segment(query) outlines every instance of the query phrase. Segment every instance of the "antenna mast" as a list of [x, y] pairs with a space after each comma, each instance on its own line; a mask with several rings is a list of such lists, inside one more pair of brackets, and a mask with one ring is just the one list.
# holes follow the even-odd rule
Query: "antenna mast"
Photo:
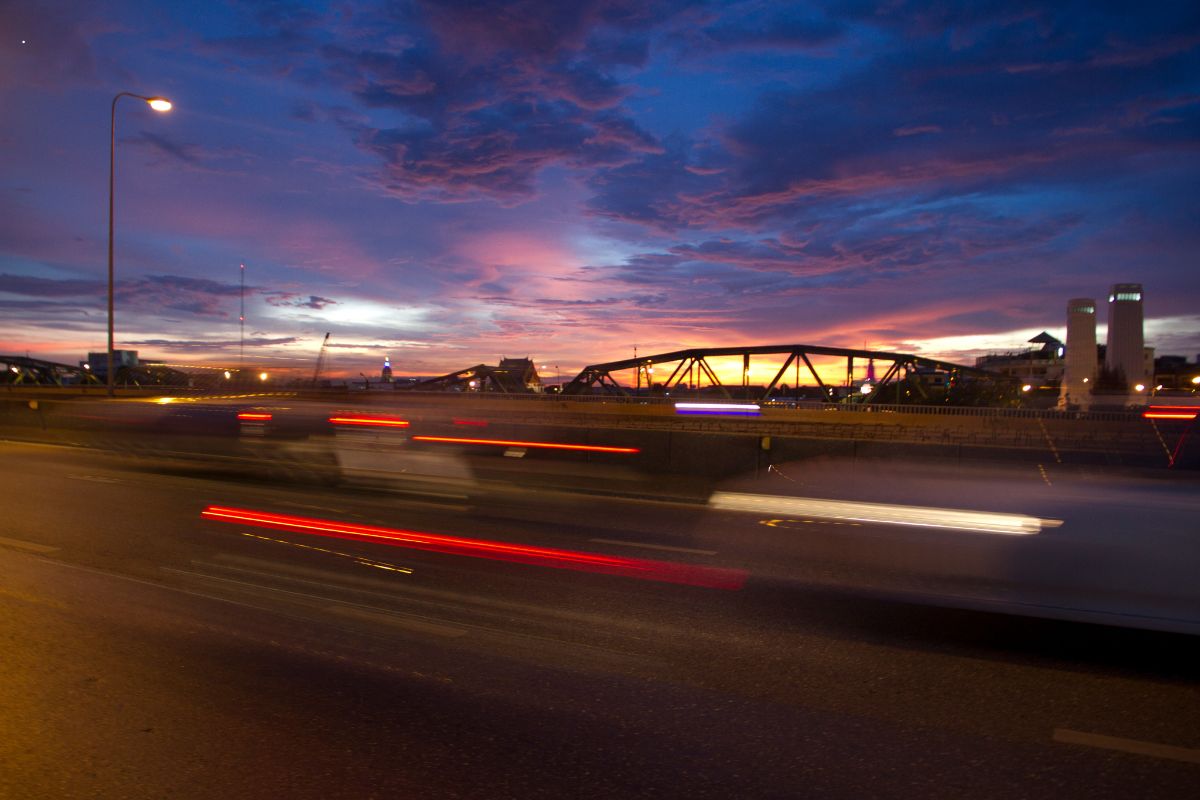
[[240, 290], [240, 315], [239, 313], [240, 329], [239, 360], [239, 366], [244, 366], [244, 333], [245, 311], [244, 295], [245, 291], [245, 266], [243, 262], [240, 266], [240, 277], [241, 281]]

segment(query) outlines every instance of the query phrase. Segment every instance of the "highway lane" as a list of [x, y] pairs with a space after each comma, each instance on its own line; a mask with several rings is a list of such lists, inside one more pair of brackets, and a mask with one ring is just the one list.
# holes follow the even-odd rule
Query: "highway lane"
[[[428, 796], [795, 796], [797, 786], [834, 796], [991, 796], [1071, 794], [1174, 796], [1197, 777], [1196, 766], [1178, 757], [1200, 749], [1195, 638], [933, 608], [827, 590], [846, 576], [825, 574], [824, 587], [752, 579], [741, 592], [721, 591], [362, 544], [203, 521], [198, 510], [213, 500], [293, 514], [610, 552], [621, 539], [676, 549], [639, 551], [638, 555], [756, 571], [779, 557], [778, 530], [755, 518], [608, 498], [577, 498], [564, 518], [562, 496], [517, 494], [487, 510], [447, 498], [425, 500], [148, 472], [83, 451], [4, 445], [4, 602], [9, 725], [37, 735], [6, 748], [17, 784], [127, 797], [125, 781], [145, 781], [149, 795], [208, 796], [240, 787], [264, 797], [274, 784], [293, 796], [370, 796], [362, 787]], [[171, 735], [145, 752], [129, 738], [138, 723]], [[103, 675], [126, 676], [101, 693], [84, 691]], [[1135, 747], [1148, 741], [1155, 755], [1135, 755], [1094, 745]], [[92, 760], [60, 758], [72, 746]]]
[[[643, 499], [676, 492], [680, 483], [607, 471], [596, 465], [533, 459], [471, 458], [452, 452], [437, 457], [366, 451], [381, 464], [393, 464], [384, 493], [302, 486], [298, 492], [319, 499], [298, 503], [296, 486], [255, 482], [257, 463], [246, 464], [237, 484], [245, 499], [218, 480], [206, 496], [163, 508], [159, 497], [148, 499], [145, 514], [162, 518], [188, 508], [195, 513], [210, 503], [344, 522], [365, 523], [555, 547], [607, 552], [621, 557], [672, 560], [744, 570], [757, 582], [769, 580], [853, 589], [929, 603], [1200, 633], [1200, 543], [1192, 532], [1200, 507], [1196, 478], [1188, 473], [1122, 474], [1035, 466], [1000, 467], [820, 460], [692, 490], [682, 503]], [[933, 505], [1034, 522], [1036, 535], [1012, 536], [942, 525], [883, 524], [856, 516], [832, 517], [796, 508], [797, 497], [868, 507], [871, 516], [902, 523]], [[130, 486], [173, 480], [147, 471], [94, 479], [60, 464], [59, 475], [76, 493], [96, 497], [108, 494], [106, 479]], [[53, 482], [30, 476], [28, 489], [53, 499]], [[747, 500], [745, 509], [734, 511], [712, 507], [723, 496]], [[344, 464], [367, 450], [341, 449]], [[176, 471], [181, 463], [150, 461]]]

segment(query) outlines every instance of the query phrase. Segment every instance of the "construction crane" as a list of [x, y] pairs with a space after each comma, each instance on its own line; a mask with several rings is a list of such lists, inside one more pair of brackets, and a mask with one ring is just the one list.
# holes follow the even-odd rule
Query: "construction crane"
[[313, 387], [317, 387], [322, 370], [329, 338], [330, 338], [330, 332], [326, 332], [318, 356], [313, 376], [312, 383]]

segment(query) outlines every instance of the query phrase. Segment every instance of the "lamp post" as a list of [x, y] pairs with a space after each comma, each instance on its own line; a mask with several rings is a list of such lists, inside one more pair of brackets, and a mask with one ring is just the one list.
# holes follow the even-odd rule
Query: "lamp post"
[[110, 398], [114, 395], [115, 375], [113, 359], [114, 351], [114, 191], [115, 167], [115, 114], [117, 102], [121, 97], [128, 96], [144, 101], [153, 109], [159, 112], [171, 111], [172, 103], [163, 97], [148, 97], [128, 92], [119, 92], [113, 99], [111, 107], [110, 130], [110, 163], [108, 217], [108, 289], [107, 328], [107, 371], [106, 375], [107, 393]]

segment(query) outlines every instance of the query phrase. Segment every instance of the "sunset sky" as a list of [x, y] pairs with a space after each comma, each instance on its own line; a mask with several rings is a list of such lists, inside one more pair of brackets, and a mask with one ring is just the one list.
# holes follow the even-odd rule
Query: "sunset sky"
[[0, 3], [0, 349], [72, 363], [105, 346], [107, 195], [110, 102], [118, 91], [169, 97], [176, 108], [162, 115], [127, 97], [117, 105], [116, 344], [160, 360], [220, 365], [238, 361], [239, 264], [246, 264], [246, 359], [257, 364], [311, 364], [328, 330], [333, 373], [377, 372], [386, 353], [398, 374], [434, 374], [523, 355], [570, 372], [599, 361], [697, 346], [798, 343], [894, 350], [969, 362], [980, 352], [1015, 349], [1043, 328], [1063, 336], [1068, 298], [1105, 299], [1115, 281], [1144, 284], [1148, 346], [1194, 359], [1200, 349], [1200, 5], [1193, 2], [676, 2], [583, 0], [531, 2], [17, 2]]

